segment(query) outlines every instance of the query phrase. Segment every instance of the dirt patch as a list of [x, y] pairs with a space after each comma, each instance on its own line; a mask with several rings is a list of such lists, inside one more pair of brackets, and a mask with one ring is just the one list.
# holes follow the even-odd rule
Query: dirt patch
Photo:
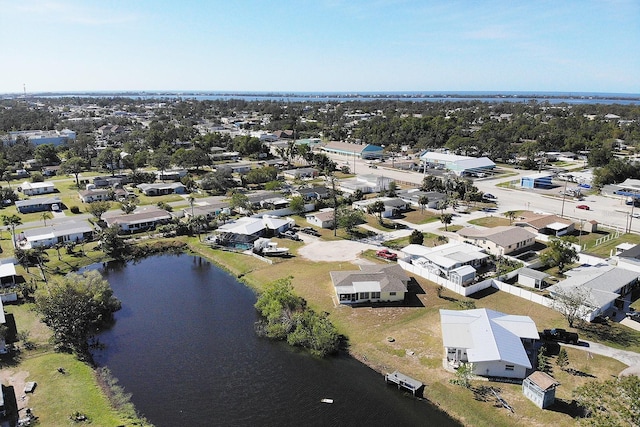
[[17, 372], [10, 370], [3, 369], [0, 373], [0, 380], [5, 386], [14, 386], [18, 409], [20, 411], [27, 407], [28, 407], [29, 395], [24, 392], [26, 382], [29, 375], [29, 371], [19, 371]]
[[359, 258], [360, 254], [367, 249], [379, 249], [374, 245], [352, 241], [335, 241], [327, 242], [318, 240], [306, 244], [298, 250], [298, 254], [307, 259], [314, 261], [325, 261], [330, 262], [349, 261], [353, 261]]

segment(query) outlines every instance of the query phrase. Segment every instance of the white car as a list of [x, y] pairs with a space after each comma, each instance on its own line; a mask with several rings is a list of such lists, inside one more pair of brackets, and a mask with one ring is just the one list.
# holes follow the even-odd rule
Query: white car
[[54, 211], [60, 211], [60, 206], [57, 204], [52, 204], [51, 206], [51, 210]]

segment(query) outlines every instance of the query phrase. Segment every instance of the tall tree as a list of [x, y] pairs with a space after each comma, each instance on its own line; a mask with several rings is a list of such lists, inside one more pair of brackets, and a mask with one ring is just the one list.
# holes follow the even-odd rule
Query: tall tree
[[379, 223], [383, 222], [382, 218], [382, 214], [385, 210], [385, 206], [383, 201], [378, 200], [373, 203], [367, 207], [367, 212], [370, 214], [377, 214]]
[[35, 303], [36, 309], [43, 317], [43, 322], [52, 328], [55, 340], [59, 346], [75, 351], [82, 358], [90, 358], [90, 341], [95, 335], [99, 328], [112, 319], [113, 313], [121, 308], [121, 303], [114, 296], [109, 284], [97, 271], [93, 270], [80, 274], [71, 273], [56, 279], [39, 288], [35, 295]]
[[76, 184], [77, 187], [80, 188], [79, 178], [79, 174], [83, 171], [84, 167], [84, 160], [79, 157], [73, 157], [61, 163], [58, 173], [61, 174], [71, 174], [75, 176]]
[[22, 222], [21, 217], [15, 214], [11, 215], [2, 215], [2, 220], [4, 225], [10, 227], [11, 227], [12, 243], [14, 248], [16, 248], [15, 231], [16, 226], [20, 225]]
[[558, 238], [554, 238], [549, 241], [547, 249], [540, 255], [541, 262], [551, 267], [558, 267], [559, 272], [563, 273], [568, 265], [578, 261], [579, 257], [576, 248], [569, 242]]

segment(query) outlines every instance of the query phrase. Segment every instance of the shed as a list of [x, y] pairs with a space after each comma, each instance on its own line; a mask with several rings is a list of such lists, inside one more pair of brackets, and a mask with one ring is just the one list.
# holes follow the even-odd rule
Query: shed
[[519, 270], [518, 275], [518, 282], [519, 284], [537, 289], [541, 289], [545, 287], [545, 279], [551, 275], [537, 270], [525, 267]]
[[536, 371], [523, 380], [523, 395], [533, 402], [539, 407], [543, 409], [552, 405], [555, 401], [555, 388], [560, 385], [552, 376], [540, 371]]
[[595, 220], [591, 220], [585, 222], [581, 224], [582, 230], [582, 231], [592, 233], [594, 233], [598, 231], [598, 222]]

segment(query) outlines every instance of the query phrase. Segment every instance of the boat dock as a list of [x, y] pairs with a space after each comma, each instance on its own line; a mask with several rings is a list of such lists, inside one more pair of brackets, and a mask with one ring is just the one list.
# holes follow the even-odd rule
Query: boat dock
[[385, 376], [385, 382], [389, 383], [389, 382], [393, 383], [397, 385], [398, 389], [403, 388], [412, 392], [415, 397], [417, 392], [423, 385], [423, 383], [419, 381], [405, 375], [395, 370], [392, 374], [387, 373]]

